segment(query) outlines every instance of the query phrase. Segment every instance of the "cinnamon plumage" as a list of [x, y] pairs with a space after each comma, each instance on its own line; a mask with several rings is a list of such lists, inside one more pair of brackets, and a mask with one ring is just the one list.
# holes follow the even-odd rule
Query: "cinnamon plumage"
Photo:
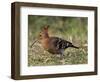
[[40, 40], [42, 47], [50, 53], [53, 54], [60, 54], [60, 56], [64, 56], [64, 53], [65, 49], [70, 48], [68, 47], [79, 49], [79, 47], [75, 46], [70, 42], [61, 38], [57, 37], [52, 37], [54, 36], [51, 37], [48, 32], [48, 27], [50, 26], [45, 26], [40, 33]]

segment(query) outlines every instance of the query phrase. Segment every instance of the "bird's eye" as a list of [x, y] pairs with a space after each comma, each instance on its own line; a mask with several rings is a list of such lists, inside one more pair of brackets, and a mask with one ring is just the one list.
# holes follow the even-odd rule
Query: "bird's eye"
[[41, 36], [41, 33], [39, 33], [39, 36]]

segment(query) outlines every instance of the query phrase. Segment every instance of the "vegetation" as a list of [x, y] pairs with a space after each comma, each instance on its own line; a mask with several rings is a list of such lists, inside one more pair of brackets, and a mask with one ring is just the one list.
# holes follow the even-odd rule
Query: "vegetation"
[[[50, 65], [54, 65], [69, 64], [67, 65], [72, 64], [86, 64], [88, 60], [87, 45], [87, 18], [83, 17], [66, 17], [50, 16], [41, 16], [29, 15], [28, 18], [28, 66], [33, 66]], [[45, 51], [39, 42], [36, 42], [32, 48], [29, 46], [31, 45], [33, 41], [37, 39], [37, 37], [41, 31], [41, 29], [46, 25], [50, 25], [49, 32], [50, 36], [54, 36], [62, 38], [71, 42], [75, 45], [80, 47], [79, 49], [69, 48], [65, 50], [65, 54], [63, 55], [65, 55], [63, 60], [63, 64], [62, 61], [58, 56], [59, 55], [55, 55], [48, 53], [50, 52]]]

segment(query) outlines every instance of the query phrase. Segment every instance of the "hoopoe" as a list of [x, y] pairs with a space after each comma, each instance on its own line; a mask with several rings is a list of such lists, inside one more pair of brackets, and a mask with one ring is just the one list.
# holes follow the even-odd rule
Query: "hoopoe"
[[40, 41], [44, 49], [53, 54], [60, 54], [60, 56], [64, 56], [64, 53], [65, 49], [69, 48], [70, 47], [78, 49], [79, 47], [74, 46], [72, 43], [61, 38], [57, 37], [50, 37], [48, 31], [48, 27], [50, 26], [45, 26], [42, 31], [41, 33], [40, 31]]
[[60, 54], [61, 57], [65, 55], [64, 54], [65, 49], [69, 48], [70, 47], [78, 49], [79, 47], [74, 46], [72, 43], [61, 38], [57, 37], [50, 37], [49, 33], [48, 32], [48, 27], [50, 26], [45, 26], [40, 33], [40, 41], [44, 49], [48, 51], [49, 53], [56, 54]]

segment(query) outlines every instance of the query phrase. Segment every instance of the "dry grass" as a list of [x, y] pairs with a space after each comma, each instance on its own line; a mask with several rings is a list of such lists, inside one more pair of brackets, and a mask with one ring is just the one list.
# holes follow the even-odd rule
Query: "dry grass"
[[63, 59], [60, 58], [58, 54], [51, 54], [43, 49], [41, 45], [38, 43], [37, 43], [31, 48], [29, 48], [28, 52], [29, 50], [28, 62], [29, 60], [28, 65], [31, 66], [40, 66], [44, 65], [42, 66], [49, 65], [59, 65], [64, 64], [62, 65], [68, 64], [66, 65], [79, 64], [86, 64], [87, 62], [87, 48], [85, 48], [87, 47], [78, 49], [70, 48], [66, 49], [64, 55]]

